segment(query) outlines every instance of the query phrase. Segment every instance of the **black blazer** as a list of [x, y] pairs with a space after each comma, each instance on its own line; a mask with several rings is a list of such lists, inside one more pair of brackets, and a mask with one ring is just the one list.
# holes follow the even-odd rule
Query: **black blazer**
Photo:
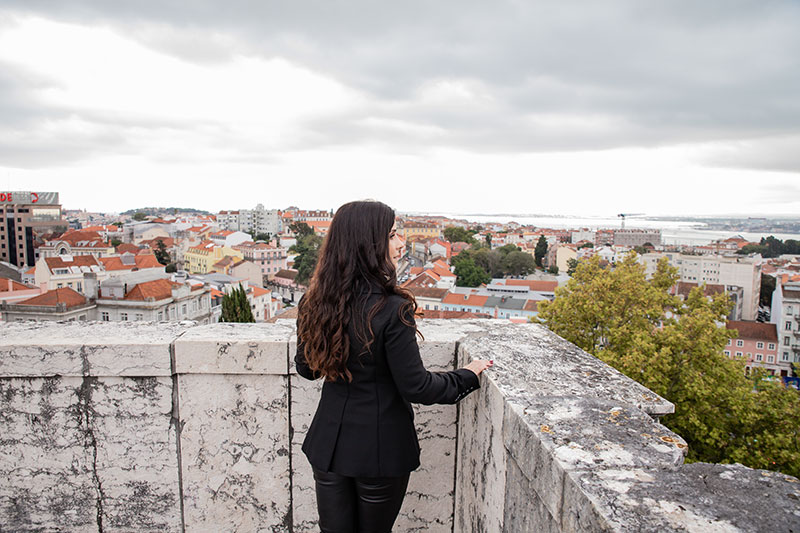
[[[446, 372], [427, 372], [420, 357], [414, 328], [404, 325], [397, 311], [406, 300], [396, 295], [390, 295], [384, 307], [377, 313], [372, 322], [375, 339], [368, 353], [360, 355], [364, 345], [358, 341], [351, 324], [349, 330], [351, 347], [347, 365], [354, 379], [350, 382], [342, 380], [324, 382], [318, 407], [303, 444], [302, 449], [312, 466], [320, 470], [355, 477], [379, 477], [402, 476], [418, 467], [420, 450], [414, 425], [414, 415], [410, 402], [425, 404], [453, 404], [480, 387], [478, 376], [470, 370], [462, 369]], [[298, 338], [295, 361], [298, 374], [308, 379], [317, 379], [305, 360], [302, 339]], [[368, 311], [381, 297], [380, 289], [373, 289], [365, 306]], [[413, 324], [413, 317], [409, 311], [405, 318]]]

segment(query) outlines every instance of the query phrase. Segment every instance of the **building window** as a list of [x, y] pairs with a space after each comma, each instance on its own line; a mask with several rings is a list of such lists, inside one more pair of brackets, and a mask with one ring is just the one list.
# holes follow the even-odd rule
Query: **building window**
[[101, 320], [104, 321], [109, 321], [109, 313], [104, 311], [104, 312], [101, 313]]
[[57, 288], [63, 288], [63, 283], [57, 283]]
[[143, 319], [143, 314], [141, 313], [136, 313], [135, 318], [138, 321], [142, 321]]
[[120, 313], [120, 320], [123, 321], [128, 321], [128, 314], [126, 313]]
[[762, 361], [763, 359], [763, 355], [761, 354], [756, 354], [756, 361]]
[[724, 353], [726, 356], [730, 356], [730, 352], [729, 350], [725, 350]]
[[787, 352], [783, 352], [782, 357], [782, 361], [787, 362], [789, 361], [789, 353]]
[[161, 311], [159, 311], [157, 315], [158, 321], [163, 321], [163, 312]]
[[770, 350], [775, 350], [776, 348], [776, 347], [775, 343], [769, 343], [768, 348]]
[[736, 346], [738, 347], [742, 347], [743, 345], [743, 341], [741, 340], [737, 340], [736, 342]]
[[773, 363], [774, 361], [774, 356], [772, 355], [768, 355], [767, 358], [767, 362], [769, 363]]
[[186, 304], [182, 304], [181, 309], [181, 315], [184, 316], [187, 314], [187, 308]]
[[743, 354], [742, 353], [741, 351], [737, 351], [736, 353], [736, 357], [739, 358], [741, 358]]
[[792, 321], [786, 321], [785, 324], [785, 330], [790, 331], [792, 328]]
[[763, 349], [764, 347], [764, 343], [762, 342], [757, 342], [757, 348], [759, 349]]
[[78, 292], [82, 292], [82, 282], [77, 282], [77, 290]]
[[732, 343], [732, 339], [729, 339], [727, 343], [727, 344], [729, 347]]
[[785, 337], [784, 340], [784, 344], [785, 346], [789, 346], [790, 344], [790, 339], [789, 337]]

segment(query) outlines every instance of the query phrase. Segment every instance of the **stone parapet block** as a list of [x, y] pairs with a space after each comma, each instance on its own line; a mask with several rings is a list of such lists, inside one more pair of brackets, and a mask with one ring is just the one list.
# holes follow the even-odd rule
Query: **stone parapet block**
[[288, 373], [288, 346], [293, 334], [293, 328], [283, 324], [250, 324], [216, 323], [192, 328], [175, 340], [175, 371], [179, 374], [280, 374], [284, 375]]
[[3, 324], [0, 329], [0, 376], [9, 377], [78, 376], [171, 376], [170, 346], [175, 339], [189, 328], [193, 323], [103, 322], [27, 322]]
[[496, 363], [489, 373], [501, 383], [505, 396], [513, 402], [517, 393], [523, 397], [531, 396], [592, 397], [615, 400], [634, 406], [651, 415], [657, 416], [674, 413], [674, 405], [628, 377], [538, 324], [521, 324], [501, 323], [495, 322], [487, 325], [481, 333], [471, 333], [460, 343], [461, 347], [470, 358], [493, 359]]

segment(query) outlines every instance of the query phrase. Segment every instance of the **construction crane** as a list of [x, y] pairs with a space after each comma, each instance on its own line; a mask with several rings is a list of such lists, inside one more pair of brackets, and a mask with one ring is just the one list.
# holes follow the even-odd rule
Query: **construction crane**
[[626, 217], [637, 216], [645, 215], [641, 213], [637, 213], [633, 214], [627, 213], [629, 214], [618, 214], [617, 216], [621, 218], [622, 219], [621, 228], [621, 229], [625, 229], [625, 223]]

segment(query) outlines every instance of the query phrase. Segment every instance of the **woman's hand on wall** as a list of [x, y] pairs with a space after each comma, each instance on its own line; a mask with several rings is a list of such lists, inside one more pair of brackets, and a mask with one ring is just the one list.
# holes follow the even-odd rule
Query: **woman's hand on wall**
[[472, 371], [477, 375], [480, 375], [482, 371], [492, 366], [493, 364], [493, 360], [482, 360], [476, 359], [469, 363], [464, 368], [468, 369]]

